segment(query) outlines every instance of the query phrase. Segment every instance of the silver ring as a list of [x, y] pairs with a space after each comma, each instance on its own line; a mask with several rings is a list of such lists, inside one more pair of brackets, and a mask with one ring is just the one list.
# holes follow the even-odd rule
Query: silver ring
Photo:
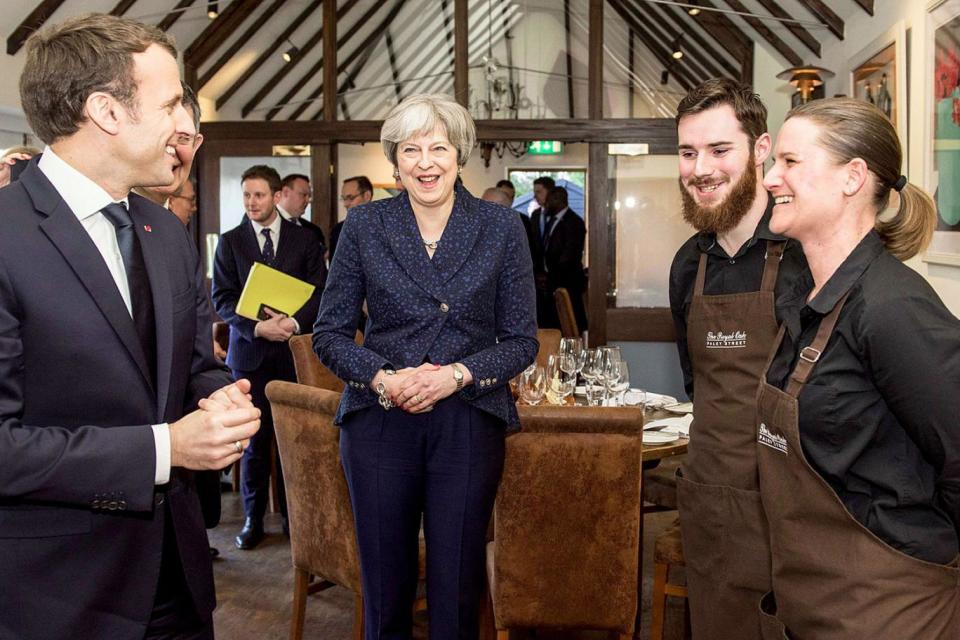
[[237, 454], [242, 454], [243, 450], [243, 447], [240, 441], [235, 441], [234, 443], [234, 447]]

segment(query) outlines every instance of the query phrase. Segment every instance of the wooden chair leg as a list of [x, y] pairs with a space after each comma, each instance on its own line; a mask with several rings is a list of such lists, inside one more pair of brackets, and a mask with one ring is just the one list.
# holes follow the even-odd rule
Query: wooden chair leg
[[294, 584], [293, 605], [291, 619], [290, 636], [290, 640], [302, 640], [305, 617], [305, 610], [308, 585], [308, 573], [304, 570], [299, 568], [295, 568], [294, 577]]
[[499, 630], [498, 628], [497, 633], [497, 640], [510, 640], [510, 637], [509, 630]]
[[353, 640], [363, 640], [364, 636], [364, 607], [362, 595], [357, 594], [355, 597], [355, 606], [353, 630]]
[[651, 610], [651, 640], [662, 640], [664, 629], [664, 622], [666, 603], [666, 598], [665, 589], [668, 576], [669, 565], [661, 563], [655, 563], [654, 572], [653, 595]]

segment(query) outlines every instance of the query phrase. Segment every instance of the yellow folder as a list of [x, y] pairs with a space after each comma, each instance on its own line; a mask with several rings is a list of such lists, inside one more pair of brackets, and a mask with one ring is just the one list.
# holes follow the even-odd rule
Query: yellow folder
[[314, 292], [315, 286], [286, 274], [257, 261], [251, 269], [237, 305], [237, 314], [253, 320], [264, 320], [269, 319], [263, 308], [267, 307], [290, 316], [298, 312]]

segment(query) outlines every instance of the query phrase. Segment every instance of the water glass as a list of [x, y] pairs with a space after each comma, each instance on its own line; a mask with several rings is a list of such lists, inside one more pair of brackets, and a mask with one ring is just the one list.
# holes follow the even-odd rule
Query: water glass
[[535, 365], [530, 367], [522, 373], [519, 383], [519, 393], [521, 398], [526, 404], [533, 405], [537, 405], [543, 398], [546, 391], [546, 376], [543, 367]]
[[588, 406], [599, 406], [603, 403], [606, 389], [602, 381], [599, 377], [592, 377], [585, 380], [585, 386], [587, 402]]

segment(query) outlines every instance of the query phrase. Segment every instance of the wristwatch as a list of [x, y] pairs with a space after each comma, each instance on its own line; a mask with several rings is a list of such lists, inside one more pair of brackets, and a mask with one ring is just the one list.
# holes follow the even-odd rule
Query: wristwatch
[[[388, 410], [396, 405], [387, 397], [384, 383], [382, 377], [376, 386], [376, 391], [379, 397], [378, 401], [380, 405], [384, 410]], [[388, 376], [396, 374], [396, 371], [391, 369], [384, 369], [384, 374]]]
[[453, 372], [453, 377], [456, 383], [456, 391], [458, 392], [462, 389], [464, 382], [464, 376], [462, 371], [457, 363], [451, 364]]

